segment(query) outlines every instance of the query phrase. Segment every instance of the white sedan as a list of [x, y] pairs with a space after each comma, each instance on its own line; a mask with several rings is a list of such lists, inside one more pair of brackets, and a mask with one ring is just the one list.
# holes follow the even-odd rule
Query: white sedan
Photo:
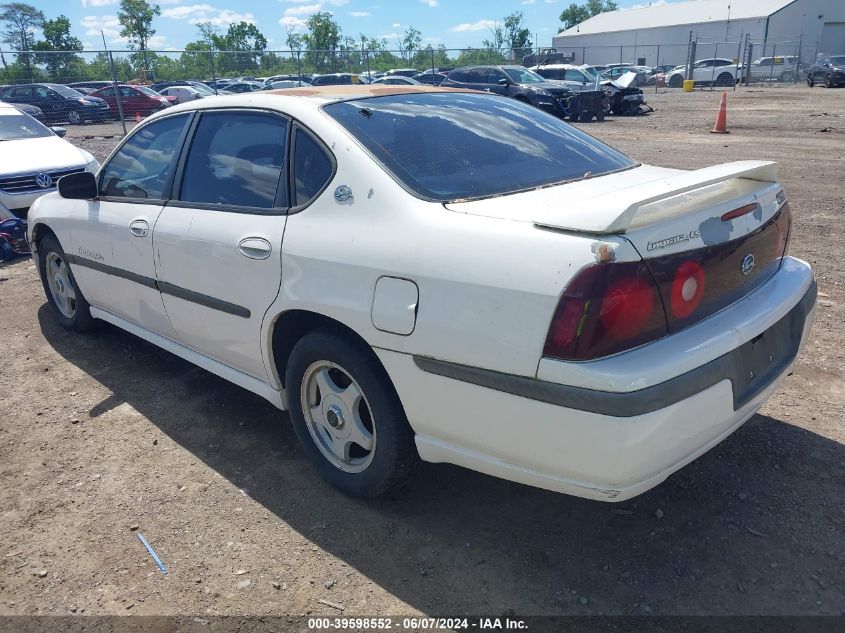
[[58, 136], [54, 131], [10, 104], [0, 103], [0, 183], [0, 222], [17, 216], [25, 217], [30, 206], [38, 197], [55, 190], [57, 181], [63, 176], [71, 173], [84, 171], [95, 172], [100, 165], [91, 154], [72, 145]]
[[214, 93], [204, 93], [192, 86], [169, 86], [160, 90], [159, 95], [174, 97], [177, 104], [191, 101], [201, 99]]
[[619, 501], [644, 492], [721, 441], [756, 413], [787, 373], [810, 331], [817, 291], [809, 264], [786, 255], [791, 216], [773, 162], [746, 161], [687, 171], [642, 165], [552, 116], [518, 101], [488, 94], [410, 86], [332, 86], [206, 99], [159, 112], [138, 126], [115, 150], [97, 174], [73, 174], [32, 207], [29, 231], [46, 296], [62, 326], [81, 332], [102, 320], [129, 331], [287, 409], [307, 457], [324, 478], [347, 493], [370, 497], [402, 485], [420, 460], [452, 463], [510, 480], [598, 500]]

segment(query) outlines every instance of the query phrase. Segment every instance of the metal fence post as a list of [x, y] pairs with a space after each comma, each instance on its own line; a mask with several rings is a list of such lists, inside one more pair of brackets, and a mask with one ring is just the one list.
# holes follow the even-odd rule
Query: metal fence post
[[302, 85], [301, 79], [302, 75], [301, 62], [300, 55], [300, 51], [298, 50], [296, 51], [297, 59], [297, 69], [299, 84], [300, 88]]
[[214, 93], [218, 94], [216, 74], [214, 58], [214, 51], [212, 48], [209, 52], [211, 70]]
[[[656, 56], [656, 62], [655, 66], [660, 66], [660, 46], [658, 43], [657, 47]], [[655, 94], [659, 93], [658, 92], [658, 87], [656, 79], [655, 81]], [[663, 72], [664, 76], [665, 78], [665, 72], [664, 74]]]
[[803, 32], [799, 37], [798, 49], [794, 64], [793, 65], [793, 85], [797, 85], [799, 72], [800, 72], [800, 67], [802, 51], [803, 39]]
[[117, 80], [116, 71], [111, 51], [107, 51], [112, 75], [113, 84], [113, 88], [115, 92], [115, 98], [123, 130], [123, 135], [126, 136], [127, 132], [124, 114], [122, 106], [122, 100], [119, 93]]
[[742, 51], [743, 35], [741, 31], [740, 37], [738, 43], [737, 59], [736, 66], [736, 73], [734, 85], [733, 90], [735, 92], [741, 78], [740, 71], [740, 65], [743, 69], [743, 75], [746, 75], [748, 73], [748, 69], [742, 63]]

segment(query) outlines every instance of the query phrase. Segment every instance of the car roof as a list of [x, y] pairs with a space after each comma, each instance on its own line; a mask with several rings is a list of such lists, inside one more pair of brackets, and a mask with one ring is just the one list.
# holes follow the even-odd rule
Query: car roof
[[377, 84], [365, 84], [361, 85], [345, 85], [319, 86], [267, 91], [263, 94], [290, 97], [304, 97], [323, 102], [361, 98], [388, 96], [403, 94], [428, 93], [439, 93], [450, 92], [464, 94], [467, 90], [428, 86], [424, 84], [420, 85], [405, 84], [401, 85]]

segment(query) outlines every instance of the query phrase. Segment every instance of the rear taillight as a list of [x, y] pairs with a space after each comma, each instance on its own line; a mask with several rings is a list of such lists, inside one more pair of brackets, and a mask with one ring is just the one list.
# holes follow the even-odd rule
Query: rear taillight
[[576, 275], [563, 294], [552, 319], [544, 349], [544, 356], [570, 360], [588, 360], [630, 349], [666, 335], [668, 328], [663, 308], [655, 282], [643, 262], [595, 264], [584, 269]]

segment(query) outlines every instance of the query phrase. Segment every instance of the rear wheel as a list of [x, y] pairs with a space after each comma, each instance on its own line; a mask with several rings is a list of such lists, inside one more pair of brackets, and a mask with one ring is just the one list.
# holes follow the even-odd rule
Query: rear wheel
[[605, 116], [606, 116], [604, 109], [600, 109], [602, 110], [597, 111], [595, 117], [596, 115], [596, 120], [600, 122], [605, 120]]
[[794, 75], [793, 71], [783, 71], [780, 76], [780, 81], [783, 83], [794, 82]]
[[669, 81], [669, 86], [674, 88], [678, 88], [682, 87], [684, 79], [679, 75], [673, 75]]
[[828, 73], [825, 77], [824, 84], [826, 88], [832, 88], [833, 86], [832, 75]]
[[49, 303], [53, 306], [60, 324], [67, 329], [79, 332], [91, 329], [96, 326], [96, 322], [90, 314], [90, 306], [78, 286], [71, 270], [66, 256], [57, 239], [50, 234], [39, 241], [38, 250], [42, 284]]
[[585, 111], [580, 113], [578, 117], [578, 121], [583, 122], [588, 122], [592, 120], [593, 116], [593, 114], [587, 111]]
[[78, 125], [82, 123], [82, 117], [78, 110], [71, 110], [68, 114], [68, 122], [74, 125]]
[[734, 80], [734, 76], [727, 72], [723, 72], [717, 77], [716, 82], [716, 86], [733, 86], [735, 82]]
[[350, 495], [361, 497], [379, 496], [399, 487], [411, 476], [419, 461], [414, 442], [414, 436], [392, 383], [371, 349], [331, 330], [318, 330], [304, 336], [293, 348], [288, 363], [285, 382], [293, 425], [307, 458], [320, 475], [332, 485]]
[[815, 83], [812, 75], [808, 74], [807, 79], [807, 85], [812, 88], [813, 86], [814, 88], [814, 83]]

